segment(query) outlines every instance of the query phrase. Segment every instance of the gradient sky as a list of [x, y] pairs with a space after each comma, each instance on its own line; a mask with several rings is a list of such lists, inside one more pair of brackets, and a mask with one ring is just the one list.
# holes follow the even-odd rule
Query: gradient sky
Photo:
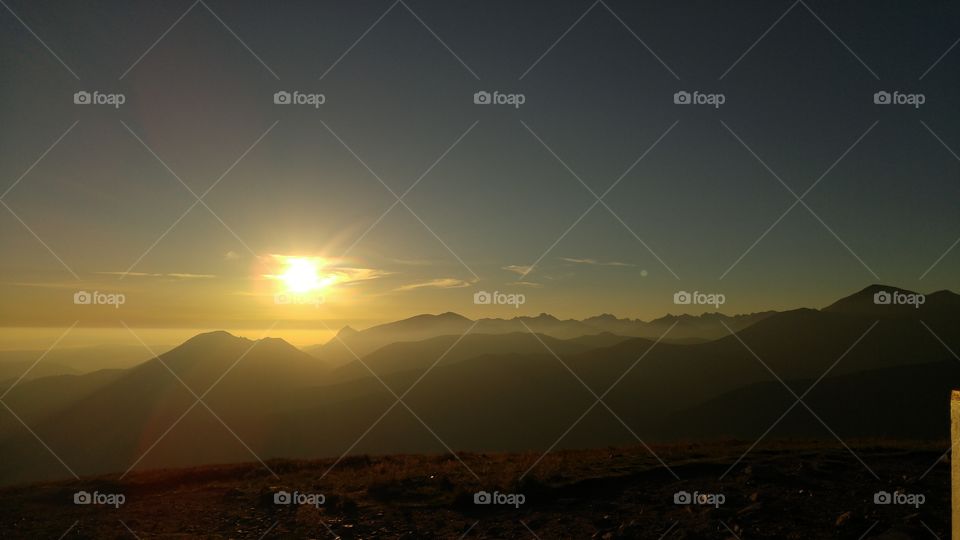
[[[5, 208], [0, 208], [0, 327], [114, 327], [265, 328], [277, 320], [285, 328], [361, 326], [420, 313], [454, 311], [472, 317], [549, 313], [578, 318], [604, 312], [646, 319], [687, 310], [671, 304], [675, 290], [723, 292], [725, 313], [820, 306], [877, 281], [917, 290], [960, 289], [960, 247], [932, 266], [960, 236], [960, 117], [960, 49], [943, 54], [960, 38], [960, 4], [875, 2], [844, 9], [829, 2], [747, 2], [607, 3], [561, 2], [286, 2], [281, 5], [211, 0], [195, 6], [151, 49], [192, 2], [10, 2], [0, 13], [0, 184]], [[267, 279], [275, 255], [324, 257], [343, 278], [320, 307], [274, 305], [275, 282]], [[75, 290], [123, 292], [128, 301], [121, 309], [72, 305]], [[120, 109], [72, 104], [75, 91], [123, 92], [127, 101]], [[727, 101], [720, 109], [672, 104], [675, 91], [723, 92]], [[328, 101], [319, 108], [273, 105], [277, 90], [324, 93]], [[524, 306], [474, 306], [471, 295], [480, 290], [524, 293]], [[925, 94], [923, 107], [876, 106], [872, 98], [877, 90]], [[525, 94], [522, 108], [473, 105], [476, 90]], [[599, 196], [669, 129], [669, 133], [605, 197], [564, 236], [596, 199], [537, 137]], [[156, 241], [196, 200], [171, 171], [199, 196], [230, 168], [225, 177], [173, 229]], [[776, 222], [796, 200], [757, 157], [799, 196], [829, 169], [800, 205]], [[449, 149], [403, 200], [372, 227], [396, 199], [379, 181], [400, 195]], [[75, 122], [79, 123], [31, 169], [31, 165]], [[775, 221], [777, 225], [730, 269]], [[269, 130], [234, 168], [230, 166]]]

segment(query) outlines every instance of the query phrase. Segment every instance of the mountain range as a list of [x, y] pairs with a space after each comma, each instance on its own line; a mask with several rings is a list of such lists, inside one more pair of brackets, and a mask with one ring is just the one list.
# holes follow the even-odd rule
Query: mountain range
[[[945, 438], [948, 432], [947, 403], [950, 388], [960, 385], [959, 295], [948, 291], [931, 292], [919, 306], [874, 303], [877, 293], [915, 293], [874, 284], [824, 308], [740, 315], [669, 316], [648, 322], [603, 315], [583, 320], [559, 320], [549, 315], [473, 321], [453, 313], [419, 316], [362, 330], [344, 328], [327, 344], [301, 350], [280, 339], [247, 340], [224, 332], [202, 333], [165, 353], [133, 366], [22, 379], [6, 394], [0, 414], [0, 481], [5, 484], [62, 477], [70, 474], [44, 444], [79, 474], [269, 459], [338, 456], [344, 453], [445, 452], [449, 450], [544, 451], [548, 448], [590, 448], [650, 441], [735, 437], [753, 441], [779, 420], [767, 437], [833, 438], [838, 437]], [[14, 378], [0, 384], [0, 392], [7, 392]]]

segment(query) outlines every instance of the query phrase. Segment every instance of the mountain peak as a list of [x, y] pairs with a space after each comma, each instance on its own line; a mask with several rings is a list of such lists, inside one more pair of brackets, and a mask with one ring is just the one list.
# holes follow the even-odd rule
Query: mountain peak
[[621, 320], [614, 315], [609, 313], [602, 313], [602, 314], [589, 317], [583, 320], [585, 322], [589, 322], [593, 321], [600, 322], [613, 322]]
[[353, 328], [349, 325], [346, 325], [337, 332], [336, 336], [341, 338], [353, 335], [359, 333], [359, 331]]
[[268, 337], [264, 337], [257, 340], [255, 342], [268, 345], [283, 346], [294, 348], [296, 348], [288, 342], [284, 338]]
[[517, 318], [524, 319], [542, 322], [550, 321], [548, 322], [560, 321], [552, 315], [542, 312], [538, 316], [534, 317], [524, 316]]
[[470, 322], [470, 319], [459, 314], [454, 312], [446, 312], [434, 316], [435, 318], [444, 320], [461, 321], [465, 321]]
[[186, 341], [180, 346], [193, 345], [200, 345], [204, 346], [217, 345], [240, 341], [249, 341], [248, 339], [236, 336], [224, 330], [218, 330], [214, 331], [202, 333], [193, 336]]
[[[891, 309], [881, 309], [892, 307], [882, 305], [876, 301], [877, 295], [886, 294], [918, 295], [916, 292], [888, 285], [878, 284], [872, 284], [856, 292], [838, 300], [821, 310], [827, 312], [862, 315], [869, 314], [874, 315], [889, 314]], [[894, 306], [897, 307], [914, 309], [913, 306]]]
[[414, 322], [432, 322], [436, 321], [443, 322], [472, 322], [467, 318], [454, 312], [446, 312], [438, 314], [423, 314], [417, 315], [392, 323], [386, 323], [389, 324], [405, 323]]

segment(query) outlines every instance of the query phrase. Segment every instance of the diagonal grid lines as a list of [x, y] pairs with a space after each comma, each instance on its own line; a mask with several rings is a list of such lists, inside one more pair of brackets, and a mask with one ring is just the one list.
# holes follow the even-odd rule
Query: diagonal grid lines
[[[459, 461], [476, 480], [481, 480], [478, 474], [442, 439], [436, 433], [415, 411], [406, 404], [403, 400], [450, 352], [472, 331], [479, 321], [473, 321], [466, 331], [461, 334], [447, 350], [438, 357], [400, 396], [358, 355], [339, 337], [339, 333], [334, 333], [335, 338], [350, 354], [360, 364], [395, 398], [394, 402], [364, 431], [320, 477], [321, 480], [327, 476], [387, 415], [398, 405], [402, 405], [444, 448]], [[320, 322], [327, 330], [332, 331], [322, 320]]]
[[723, 479], [767, 436], [797, 405], [801, 405], [843, 446], [875, 479], [879, 480], [879, 476], [849, 447], [845, 441], [841, 438], [807, 404], [804, 399], [877, 325], [880, 321], [874, 321], [828, 368], [800, 396], [765, 362], [752, 349], [741, 337], [722, 320], [719, 320], [734, 338], [795, 398], [794, 403], [766, 430], [756, 440], [719, 478]]
[[563, 433], [520, 477], [521, 480], [530, 473], [597, 405], [602, 405], [632, 436], [638, 440], [641, 444], [675, 479], [679, 480], [679, 477], [644, 440], [640, 438], [628, 424], [603, 400], [674, 328], [680, 321], [676, 321], [629, 366], [600, 396], [548, 346], [523, 320], [519, 319], [524, 328], [536, 338], [544, 348], [572, 374], [578, 381], [595, 399], [592, 405], [566, 429]]
[[790, 194], [795, 200], [718, 278], [723, 279], [797, 206], [801, 205], [878, 281], [879, 277], [847, 243], [835, 233], [831, 227], [803, 200], [876, 126], [880, 121], [875, 121], [835, 160], [800, 196], [775, 172], [759, 156], [746, 142], [723, 121], [721, 120], [723, 126]]
[[77, 280], [81, 280], [79, 276], [48, 244], [7, 204], [4, 199], [57, 145], [80, 123], [76, 120], [5, 190], [0, 196], [0, 202], [15, 219]]
[[662, 258], [630, 227], [624, 221], [604, 200], [609, 193], [678, 125], [679, 120], [675, 121], [603, 192], [599, 195], [553, 151], [551, 147], [525, 122], [521, 120], [523, 126], [564, 168], [571, 175], [594, 197], [594, 201], [532, 264], [526, 267], [525, 271], [521, 274], [521, 278], [525, 278], [599, 203], [677, 280], [681, 279]]
[[721, 75], [718, 80], [722, 80], [754, 49], [783, 19], [799, 5], [803, 6], [828, 32], [837, 41], [868, 71], [875, 80], [881, 80], [872, 68], [864, 62], [860, 56], [842, 39], [834, 31], [804, 0], [796, 0], [740, 55]]
[[[919, 321], [924, 327], [950, 354], [953, 358], [960, 362], [960, 357], [925, 321], [921, 320]], [[923, 480], [935, 467], [940, 462], [949, 455], [951, 455], [956, 446], [958, 441], [951, 437], [952, 440], [950, 445], [944, 453], [935, 461], [931, 465], [919, 478], [919, 480]]]
[[[918, 279], [922, 280], [936, 267], [940, 264], [943, 259], [960, 243], [960, 236], [920, 275]], [[921, 120], [920, 122], [923, 126], [957, 161], [960, 161], [960, 157], [925, 121]]]
[[407, 3], [405, 0], [394, 0], [388, 8], [355, 40], [320, 76], [319, 79], [323, 79], [378, 25], [398, 4], [403, 6], [426, 31], [452, 55], [462, 67], [468, 71], [473, 78], [479, 81], [480, 77], [473, 70]]
[[520, 75], [519, 80], [523, 80], [574, 28], [579, 25], [582, 20], [600, 4], [620, 25], [624, 27], [629, 34], [641, 44], [674, 79], [681, 80], [675, 72], [618, 14], [609, 6], [605, 0], [595, 0], [544, 52]]
[[14, 11], [10, 7], [4, 0], [0, 0], [0, 3], [48, 52], [79, 82], [80, 78], [69, 65], [64, 62], [61, 57], [54, 52], [47, 44], [44, 40], [40, 38], [32, 28]]
[[269, 127], [204, 191], [199, 195], [192, 189], [144, 142], [140, 136], [121, 120], [124, 127], [173, 177], [193, 196], [195, 200], [128, 268], [120, 275], [119, 279], [123, 279], [162, 241], [197, 205], [201, 205], [242, 245], [256, 258], [256, 254], [252, 248], [238, 236], [236, 232], [223, 221], [203, 200], [276, 126], [280, 121], [276, 121]]
[[454, 250], [428, 225], [423, 220], [404, 200], [407, 195], [411, 191], [478, 125], [479, 120], [475, 121], [429, 166], [400, 196], [395, 191], [325, 122], [320, 121], [331, 135], [396, 199], [340, 256], [344, 257], [352, 251], [398, 204], [403, 206], [472, 276], [475, 280], [479, 281], [479, 276]]
[[[121, 323], [154, 358], [196, 399], [129, 467], [120, 477], [121, 480], [130, 473], [197, 405], [202, 405], [274, 478], [280, 478], [253, 449], [242, 439], [236, 433], [203, 399], [262, 341], [257, 340], [240, 355], [228, 369], [207, 388], [200, 396], [158, 355], [122, 320]], [[278, 322], [274, 322], [264, 333], [264, 338], [276, 326]]]
[[225, 21], [203, 0], [195, 0], [153, 43], [120, 75], [119, 80], [123, 80], [174, 28], [190, 13], [191, 13], [198, 4], [203, 6], [254, 58], [271, 74], [274, 79], [279, 80], [278, 76], [252, 49]]
[[15, 419], [56, 459], [75, 479], [80, 479], [77, 474], [8, 404], [4, 400], [13, 389], [22, 382], [25, 377], [75, 328], [79, 321], [75, 321], [72, 325], [63, 332], [14, 382], [10, 384], [0, 397], [0, 402]]

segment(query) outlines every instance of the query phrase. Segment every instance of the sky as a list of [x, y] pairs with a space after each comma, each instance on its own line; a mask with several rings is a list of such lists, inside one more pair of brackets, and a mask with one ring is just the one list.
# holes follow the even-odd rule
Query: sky
[[[0, 334], [11, 348], [62, 328], [231, 329], [297, 331], [301, 343], [347, 324], [359, 327], [418, 314], [452, 311], [471, 317], [509, 317], [547, 312], [562, 318], [605, 314], [650, 319], [669, 313], [711, 311], [714, 307], [673, 304], [677, 290], [723, 293], [727, 313], [823, 306], [874, 282], [922, 291], [960, 290], [960, 212], [960, 116], [955, 89], [960, 81], [960, 5], [936, 1], [920, 9], [903, 3], [879, 2], [848, 7], [826, 2], [751, 2], [732, 10], [726, 3], [566, 2], [289, 2], [268, 7], [254, 2], [9, 2], [0, 14]], [[308, 260], [328, 285], [279, 305], [276, 295], [292, 292], [282, 276], [293, 260]], [[74, 304], [79, 291], [124, 295], [122, 306]], [[479, 291], [523, 294], [523, 305], [474, 304]], [[122, 105], [73, 103], [79, 91], [123, 95]], [[323, 104], [275, 104], [276, 92], [323, 95]], [[474, 103], [480, 91], [522, 97], [522, 105]], [[877, 91], [908, 97], [923, 104], [875, 104]], [[676, 92], [699, 96], [723, 104], [675, 104]]]

